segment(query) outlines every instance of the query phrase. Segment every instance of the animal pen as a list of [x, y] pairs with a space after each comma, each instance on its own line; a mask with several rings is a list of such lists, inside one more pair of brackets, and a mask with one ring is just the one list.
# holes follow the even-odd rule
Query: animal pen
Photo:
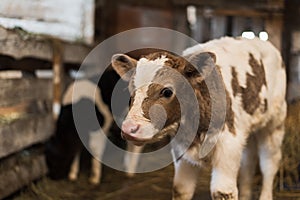
[[[67, 0], [45, 0], [41, 1], [25, 0], [1, 0], [0, 5], [0, 199], [108, 199], [172, 199], [172, 182], [174, 170], [172, 166], [150, 173], [138, 174], [131, 178], [127, 177], [125, 173], [104, 166], [101, 184], [94, 186], [87, 182], [87, 172], [80, 173], [79, 180], [72, 182], [66, 179], [54, 180], [48, 177], [48, 168], [45, 156], [45, 150], [47, 143], [54, 135], [56, 123], [65, 89], [72, 80], [69, 74], [70, 70], [78, 70], [83, 61], [96, 45], [113, 35], [133, 28], [154, 26], [172, 29], [185, 34], [201, 42], [227, 35], [236, 36], [249, 29], [256, 33], [263, 29], [269, 33], [269, 40], [281, 51], [287, 67], [288, 81], [288, 115], [286, 121], [286, 133], [282, 148], [282, 160], [274, 184], [274, 199], [300, 199], [300, 86], [300, 39], [299, 2], [295, 0], [247, 1], [235, 0], [230, 3], [220, 0], [183, 1], [175, 0], [149, 1], [119, 0], [108, 1], [102, 0], [76, 0], [71, 3]], [[209, 199], [209, 172], [198, 184], [198, 191], [193, 199]], [[253, 184], [256, 198], [260, 189], [261, 177], [258, 169]], [[145, 147], [145, 151], [150, 151], [160, 146], [153, 144]], [[112, 135], [119, 135], [120, 128], [111, 128]], [[137, 57], [150, 49], [131, 54]], [[150, 46], [156, 41], [141, 40]], [[133, 41], [128, 41], [117, 45], [127, 45]], [[119, 142], [120, 146], [124, 147], [124, 141]], [[111, 140], [122, 140], [118, 137]]]
[[[0, 131], [0, 170], [0, 199], [8, 196], [34, 181], [46, 175], [48, 171], [44, 154], [45, 144], [54, 133], [55, 122], [64, 86], [64, 74], [63, 63], [80, 63], [89, 50], [83, 43], [91, 43], [92, 32], [88, 33], [94, 27], [91, 25], [93, 12], [93, 5], [92, 1], [84, 3], [80, 1], [74, 2], [75, 6], [68, 9], [64, 8], [65, 16], [58, 9], [57, 3], [69, 3], [65, 1], [45, 1], [41, 2], [25, 1], [1, 1], [0, 6], [0, 38], [1, 65], [0, 78], [1, 85], [0, 122], [1, 126]], [[73, 18], [83, 7], [89, 15], [80, 17], [76, 23], [72, 23]], [[76, 40], [82, 40], [81, 44], [70, 44]], [[86, 27], [80, 23], [86, 19]]]

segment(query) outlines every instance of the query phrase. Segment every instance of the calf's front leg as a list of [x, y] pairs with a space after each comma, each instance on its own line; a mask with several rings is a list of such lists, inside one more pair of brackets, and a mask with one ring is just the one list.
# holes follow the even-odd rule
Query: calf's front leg
[[244, 141], [243, 143], [243, 138], [239, 138], [239, 135], [235, 135], [226, 132], [221, 135], [216, 145], [215, 150], [213, 154], [212, 161], [212, 170], [211, 187], [210, 187], [212, 199], [215, 200], [238, 200], [237, 177], [240, 164], [241, 157]]
[[137, 169], [138, 164], [140, 156], [139, 154], [141, 153], [144, 147], [145, 146], [137, 146], [133, 144], [130, 142], [128, 142], [127, 145], [127, 150], [124, 157], [124, 162], [125, 170], [127, 174], [128, 177], [133, 177]]
[[182, 159], [179, 160], [174, 162], [175, 169], [175, 173], [173, 185], [173, 200], [191, 200], [193, 196], [195, 189], [199, 172], [199, 168], [195, 166], [192, 165], [186, 161]]

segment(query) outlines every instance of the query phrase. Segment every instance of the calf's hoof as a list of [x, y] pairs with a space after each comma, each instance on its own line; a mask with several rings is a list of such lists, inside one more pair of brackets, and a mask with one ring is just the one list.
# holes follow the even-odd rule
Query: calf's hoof
[[89, 180], [90, 183], [94, 185], [98, 185], [100, 183], [100, 179], [96, 177], [90, 177]]
[[128, 178], [131, 178], [135, 176], [135, 173], [127, 172], [126, 175]]
[[213, 193], [212, 198], [214, 200], [237, 200], [232, 193], [228, 193], [216, 192], [217, 193]]
[[76, 181], [78, 177], [77, 176], [76, 174], [72, 173], [71, 172], [68, 176], [69, 180], [72, 181]]

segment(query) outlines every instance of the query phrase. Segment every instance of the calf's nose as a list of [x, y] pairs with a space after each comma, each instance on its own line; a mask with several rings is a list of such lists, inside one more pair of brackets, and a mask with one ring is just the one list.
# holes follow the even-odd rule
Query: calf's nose
[[122, 132], [126, 134], [130, 134], [135, 133], [139, 130], [140, 125], [138, 124], [136, 124], [130, 121], [126, 121], [128, 122], [124, 122], [122, 125]]

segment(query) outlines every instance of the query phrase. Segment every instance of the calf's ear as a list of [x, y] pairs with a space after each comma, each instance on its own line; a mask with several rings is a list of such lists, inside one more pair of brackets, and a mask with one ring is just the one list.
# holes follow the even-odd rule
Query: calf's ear
[[136, 66], [137, 62], [135, 59], [128, 56], [124, 54], [117, 54], [113, 55], [111, 60], [113, 69], [118, 73], [123, 80], [128, 81], [129, 81], [131, 77]]
[[208, 76], [209, 76], [215, 67], [216, 60], [216, 56], [214, 53], [210, 52], [204, 52], [196, 54], [188, 55], [184, 58], [188, 61], [188, 64], [185, 66], [184, 71], [185, 75], [190, 78], [195, 78], [197, 82], [201, 82], [202, 81]]

